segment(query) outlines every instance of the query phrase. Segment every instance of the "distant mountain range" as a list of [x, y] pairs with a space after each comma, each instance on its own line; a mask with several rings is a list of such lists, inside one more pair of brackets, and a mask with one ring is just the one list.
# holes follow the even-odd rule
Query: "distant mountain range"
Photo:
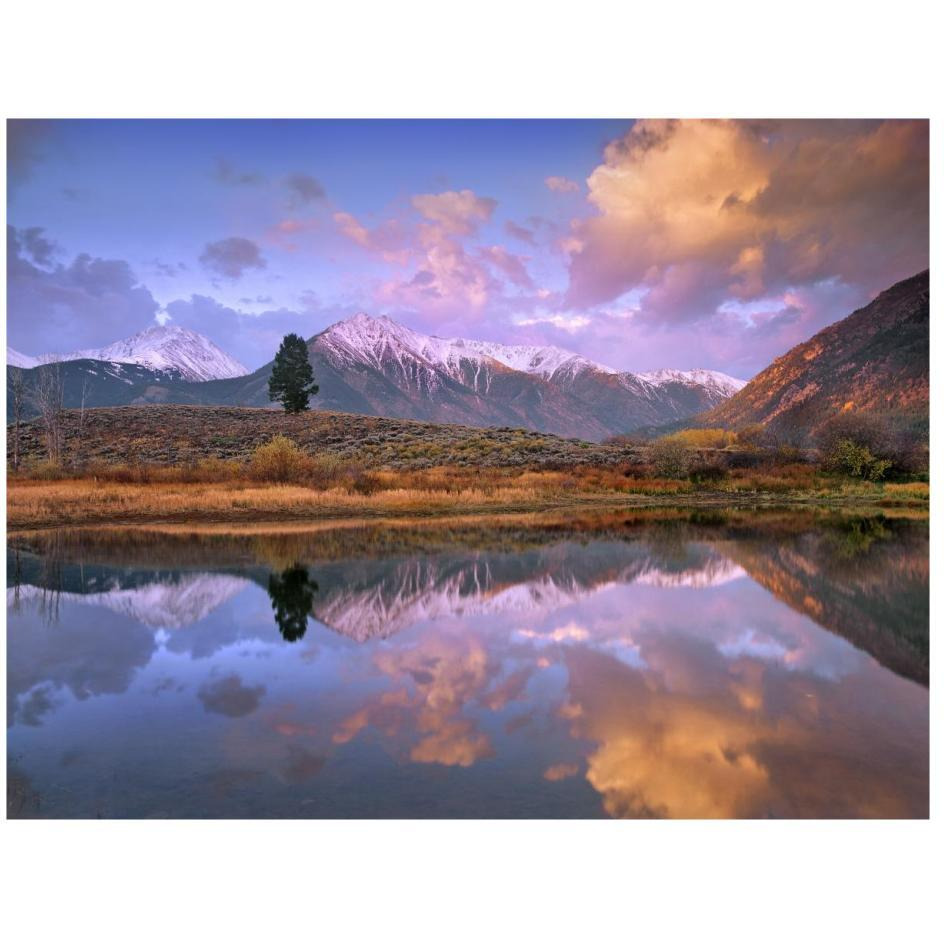
[[[713, 370], [663, 370], [648, 374], [623, 373], [556, 347], [516, 346], [464, 339], [443, 339], [416, 332], [386, 317], [373, 317], [362, 313], [335, 324], [309, 340], [308, 347], [320, 391], [313, 405], [318, 408], [392, 417], [485, 426], [514, 426], [571, 437], [598, 440], [644, 426], [677, 421], [711, 408], [742, 388], [744, 382]], [[267, 386], [271, 362], [251, 374], [202, 335], [175, 326], [155, 327], [101, 350], [76, 352], [56, 358], [64, 375], [67, 406], [79, 405], [84, 389], [86, 406], [162, 403], [269, 406]], [[9, 351], [8, 363], [26, 369], [28, 376], [44, 360]]]
[[81, 350], [65, 354], [30, 356], [8, 348], [7, 365], [30, 369], [52, 361], [63, 362], [90, 360], [119, 364], [133, 364], [159, 372], [170, 372], [182, 379], [195, 382], [244, 376], [249, 373], [248, 369], [198, 332], [177, 325], [155, 325], [132, 336], [102, 348]]
[[[641, 374], [621, 372], [557, 347], [517, 346], [467, 339], [444, 339], [416, 332], [389, 318], [359, 314], [335, 324], [308, 340], [308, 351], [320, 390], [312, 405], [317, 409], [475, 426], [509, 426], [595, 441], [620, 433], [696, 425], [737, 429], [756, 422], [806, 435], [829, 417], [846, 410], [903, 413], [925, 422], [929, 403], [929, 272], [924, 272], [894, 285], [865, 306], [789, 351], [747, 384], [715, 370], [663, 370]], [[270, 406], [267, 387], [272, 362], [251, 373], [200, 334], [177, 326], [157, 326], [100, 350], [78, 351], [60, 358], [68, 405], [100, 406], [157, 403], [233, 406]], [[9, 350], [8, 363], [22, 368], [33, 383], [40, 360]]]
[[929, 405], [929, 271], [925, 271], [896, 284], [876, 297], [872, 302], [790, 350], [749, 382], [744, 388], [699, 419], [700, 424], [736, 429], [752, 423], [762, 423], [775, 430], [813, 430], [830, 417], [847, 410], [882, 413], [904, 413], [926, 421]]

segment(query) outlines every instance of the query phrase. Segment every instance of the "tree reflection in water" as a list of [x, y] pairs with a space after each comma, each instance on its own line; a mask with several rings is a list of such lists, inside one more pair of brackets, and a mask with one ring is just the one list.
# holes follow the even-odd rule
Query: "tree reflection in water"
[[319, 589], [316, 581], [311, 578], [308, 569], [296, 563], [279, 574], [270, 574], [268, 585], [268, 591], [279, 629], [284, 639], [289, 642], [294, 642], [304, 637], [307, 627], [307, 620], [311, 612], [315, 594]]

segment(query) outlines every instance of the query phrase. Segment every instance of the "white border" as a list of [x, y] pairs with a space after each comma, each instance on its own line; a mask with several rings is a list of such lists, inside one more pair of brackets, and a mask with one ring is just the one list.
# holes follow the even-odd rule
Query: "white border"
[[[941, 848], [940, 725], [933, 722], [932, 823], [597, 823], [479, 822], [2, 823], [3, 923], [11, 941], [250, 940], [306, 936], [329, 940], [587, 940], [629, 937], [645, 940], [926, 941], [941, 931], [932, 850]], [[932, 121], [932, 295], [939, 298], [940, 165], [942, 161], [939, 25], [932, 3], [729, 2], [656, 4], [495, 2], [417, 2], [336, 4], [164, 2], [147, 6], [122, 2], [47, 2], [5, 10], [0, 89], [3, 117], [515, 117], [686, 116], [930, 117]], [[933, 411], [933, 573], [939, 572], [939, 421]], [[936, 657], [932, 669], [932, 722], [939, 716], [941, 675]], [[943, 364], [939, 331], [932, 330], [933, 365]], [[941, 608], [932, 579], [932, 627]], [[939, 400], [938, 372], [932, 369], [932, 398]]]

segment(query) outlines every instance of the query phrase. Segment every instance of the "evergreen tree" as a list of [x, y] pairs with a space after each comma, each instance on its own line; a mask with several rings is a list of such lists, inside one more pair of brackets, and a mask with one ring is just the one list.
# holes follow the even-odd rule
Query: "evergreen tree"
[[305, 635], [308, 617], [311, 613], [314, 597], [319, 588], [317, 582], [309, 576], [308, 570], [300, 565], [296, 564], [278, 574], [270, 574], [268, 585], [268, 591], [278, 627], [284, 639], [289, 642], [297, 641]]
[[268, 385], [270, 400], [279, 400], [287, 413], [299, 413], [308, 409], [310, 396], [317, 394], [319, 387], [315, 382], [306, 344], [302, 337], [293, 333], [285, 336], [276, 355]]

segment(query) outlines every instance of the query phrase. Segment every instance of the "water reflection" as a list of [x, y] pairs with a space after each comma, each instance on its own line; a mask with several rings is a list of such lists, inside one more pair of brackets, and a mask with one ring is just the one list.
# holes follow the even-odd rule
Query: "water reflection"
[[399, 524], [235, 535], [129, 531], [27, 534], [11, 537], [9, 553], [8, 748], [18, 815], [75, 816], [926, 816], [928, 800], [927, 523], [883, 518], [792, 514], [680, 515], [433, 525]]
[[269, 576], [268, 589], [277, 624], [283, 638], [289, 642], [294, 642], [302, 638], [305, 634], [315, 595], [318, 590], [318, 583], [311, 579], [307, 568], [296, 564], [278, 574], [274, 573]]

